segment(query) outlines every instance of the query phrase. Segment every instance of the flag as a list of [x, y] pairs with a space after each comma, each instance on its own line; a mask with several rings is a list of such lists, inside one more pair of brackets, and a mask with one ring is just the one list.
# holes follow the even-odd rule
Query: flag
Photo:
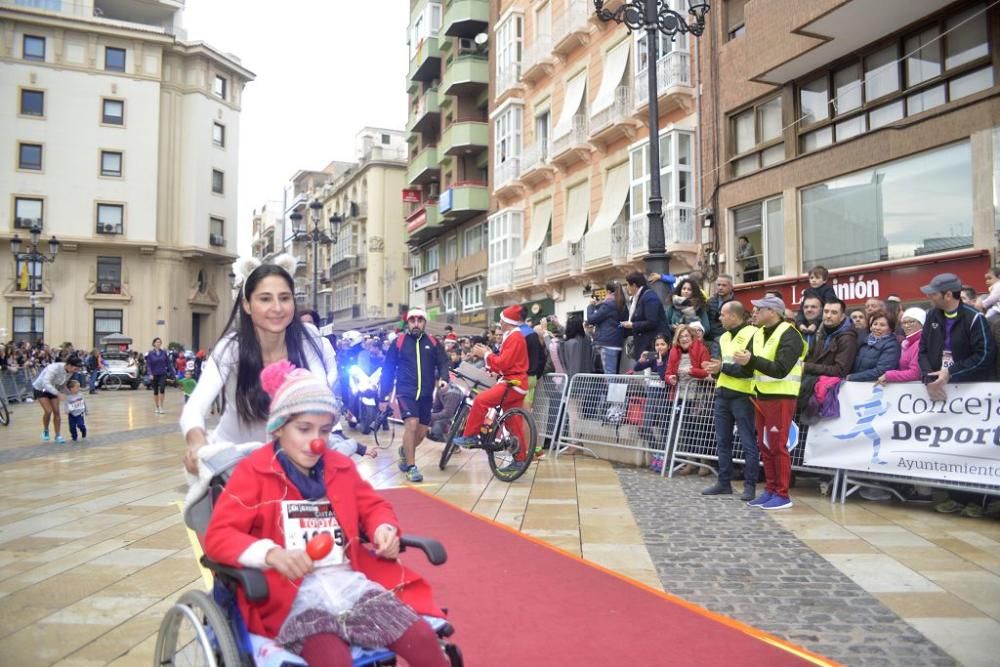
[[29, 269], [27, 261], [21, 261], [21, 270], [18, 287], [22, 291], [27, 291], [29, 288], [30, 277], [29, 279]]

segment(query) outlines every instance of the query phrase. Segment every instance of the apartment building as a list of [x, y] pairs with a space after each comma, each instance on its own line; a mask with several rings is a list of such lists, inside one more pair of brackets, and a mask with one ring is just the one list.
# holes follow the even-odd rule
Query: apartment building
[[254, 77], [236, 58], [200, 42], [186, 42], [182, 24], [183, 2], [148, 0], [139, 4], [108, 0], [45, 1], [0, 0], [0, 143], [8, 165], [0, 168], [0, 191], [7, 200], [0, 208], [0, 241], [3, 254], [14, 236], [26, 241], [37, 227], [44, 247], [53, 235], [61, 242], [55, 263], [21, 262], [6, 254], [0, 270], [0, 327], [7, 339], [41, 338], [50, 343], [72, 342], [81, 348], [97, 344], [105, 334], [123, 332], [145, 347], [154, 336], [198, 348], [210, 345], [222, 329], [231, 310], [230, 268], [236, 254], [239, 123], [243, 87]]
[[997, 67], [1000, 63], [1000, 13], [990, 2], [935, 0], [872, 2], [861, 0], [730, 0], [713, 4], [701, 51], [713, 55], [700, 61], [704, 80], [702, 152], [704, 156], [703, 198], [712, 211], [710, 232], [712, 269], [735, 275], [739, 290], [746, 298], [762, 291], [763, 279], [797, 303], [806, 284], [804, 273], [815, 264], [831, 268], [833, 287], [849, 304], [896, 293], [904, 302], [924, 302], [919, 289], [934, 274], [950, 270], [984, 292], [983, 275], [997, 249], [1000, 141]]
[[407, 204], [405, 227], [411, 254], [409, 305], [425, 307], [430, 319], [480, 327], [487, 324], [485, 301], [487, 263], [486, 240], [486, 216], [489, 209], [489, 126], [490, 36], [488, 30], [491, 3], [486, 0], [412, 0], [408, 36], [410, 61], [408, 75], [409, 112], [407, 125], [410, 157], [403, 196]]
[[270, 260], [282, 251], [282, 243], [284, 236], [284, 220], [282, 202], [278, 201], [267, 201], [259, 208], [253, 210], [251, 232], [252, 236], [251, 246], [253, 256], [263, 261]]
[[562, 318], [584, 311], [592, 293], [601, 294], [607, 278], [623, 278], [630, 270], [643, 268], [648, 249], [648, 67], [655, 67], [658, 77], [660, 175], [664, 201], [664, 226], [671, 271], [683, 274], [698, 266], [701, 234], [696, 234], [696, 110], [694, 42], [685, 35], [659, 39], [657, 63], [649, 63], [645, 34], [630, 34], [622, 25], [601, 22], [587, 0], [506, 0], [498, 4], [492, 26], [494, 84], [490, 100], [492, 191], [489, 237], [488, 297], [493, 310], [514, 302], [527, 303], [532, 318], [555, 314]]

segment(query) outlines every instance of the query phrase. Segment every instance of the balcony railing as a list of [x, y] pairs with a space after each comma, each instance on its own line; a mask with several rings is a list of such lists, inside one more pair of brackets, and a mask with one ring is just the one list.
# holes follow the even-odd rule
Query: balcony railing
[[591, 117], [590, 130], [592, 134], [596, 134], [614, 125], [622, 122], [630, 118], [634, 111], [634, 106], [631, 87], [626, 86], [618, 86], [615, 90], [615, 95], [613, 104], [605, 109], [598, 112]]
[[[664, 236], [666, 245], [691, 244], [695, 243], [694, 214], [694, 207], [687, 205], [677, 205], [671, 204], [664, 208]], [[648, 218], [646, 214], [641, 214], [632, 217], [629, 222], [628, 237], [628, 251], [630, 255], [644, 254], [648, 253]]]
[[495, 172], [496, 174], [496, 180], [494, 184], [494, 191], [498, 190], [516, 180], [520, 174], [521, 170], [521, 157], [509, 157], [503, 162], [499, 164]]
[[349, 257], [339, 260], [331, 265], [329, 272], [330, 279], [333, 279], [341, 275], [353, 270], [366, 268], [367, 257], [363, 255], [361, 256]]
[[613, 223], [611, 231], [611, 259], [613, 264], [620, 264], [626, 262], [629, 252], [629, 224], [625, 221]]
[[552, 151], [552, 156], [558, 156], [573, 148], [587, 143], [589, 136], [589, 119], [586, 114], [578, 114], [573, 117], [572, 128], [570, 132], [560, 137], [556, 137], [553, 142]]
[[[658, 96], [662, 96], [671, 88], [677, 86], [691, 87], [690, 62], [690, 54], [685, 51], [672, 51], [659, 59], [657, 63], [657, 86]], [[644, 69], [635, 76], [636, 99], [638, 104], [646, 104], [648, 100], [648, 84], [647, 73]]]
[[553, 62], [552, 51], [552, 36], [548, 34], [535, 35], [535, 39], [525, 44], [522, 56], [522, 74], [526, 80], [538, 78], [542, 73], [535, 68], [545, 64], [550, 64]]
[[569, 257], [568, 262], [570, 275], [579, 275], [583, 270], [585, 250], [585, 239], [581, 239], [578, 243], [569, 243]]
[[554, 49], [567, 53], [577, 47], [568, 38], [588, 32], [588, 21], [590, 9], [590, 4], [585, 0], [568, 0], [562, 14], [555, 17], [552, 24], [552, 30]]
[[548, 164], [552, 149], [548, 143], [535, 143], [525, 148], [520, 159], [522, 173], [534, 169], [539, 166]]
[[513, 285], [514, 269], [514, 260], [506, 260], [489, 264], [487, 275], [487, 289], [490, 291], [504, 291], [512, 289]]
[[518, 285], [543, 285], [545, 282], [546, 271], [545, 258], [545, 249], [541, 248], [533, 252], [532, 266], [524, 267], [517, 267], [515, 270], [514, 282]]
[[498, 96], [519, 83], [521, 79], [521, 62], [514, 62], [512, 63], [507, 63], [505, 67], [499, 70], [497, 74], [495, 96]]

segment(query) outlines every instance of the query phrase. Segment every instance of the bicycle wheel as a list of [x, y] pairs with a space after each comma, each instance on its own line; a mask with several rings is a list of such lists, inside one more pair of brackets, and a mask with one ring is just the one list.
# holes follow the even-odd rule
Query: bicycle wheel
[[7, 426], [10, 422], [10, 414], [7, 402], [4, 398], [0, 397], [0, 424]]
[[170, 608], [161, 623], [156, 643], [154, 665], [217, 665], [221, 667], [241, 667], [241, 658], [232, 629], [224, 613], [209, 595], [201, 591], [188, 591], [181, 596], [176, 604]]
[[121, 388], [122, 382], [121, 378], [116, 375], [107, 375], [102, 383], [102, 387], [107, 390], [117, 390]]
[[388, 418], [378, 420], [381, 423], [374, 433], [374, 438], [377, 446], [381, 449], [387, 449], [391, 447], [395, 438], [396, 425]]
[[[490, 468], [496, 478], [506, 482], [513, 482], [526, 472], [534, 456], [534, 448], [537, 437], [537, 426], [531, 413], [523, 408], [514, 408], [503, 413], [491, 430], [484, 447], [487, 451]], [[511, 427], [511, 419], [520, 418], [526, 453], [523, 465], [515, 466], [516, 456], [522, 446], [521, 438], [516, 435]]]
[[454, 444], [454, 439], [459, 436], [464, 428], [470, 409], [469, 405], [463, 402], [455, 416], [444, 446], [439, 463], [439, 469], [444, 470], [458, 446]]

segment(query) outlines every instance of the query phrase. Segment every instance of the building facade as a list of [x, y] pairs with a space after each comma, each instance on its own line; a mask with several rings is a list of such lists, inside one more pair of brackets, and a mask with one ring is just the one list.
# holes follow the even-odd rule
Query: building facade
[[849, 304], [897, 293], [904, 301], [924, 302], [919, 286], [935, 273], [952, 271], [983, 292], [982, 275], [996, 252], [998, 228], [998, 66], [1000, 62], [1000, 13], [987, 2], [935, 0], [873, 4], [856, 0], [820, 0], [806, 4], [792, 0], [729, 0], [713, 6], [702, 42], [704, 87], [701, 152], [704, 157], [702, 192], [711, 214], [706, 257], [714, 271], [734, 274], [740, 292], [750, 296], [763, 290], [762, 280], [783, 290], [784, 298], [799, 301], [808, 269], [819, 264], [831, 270], [833, 287]]
[[[695, 184], [697, 135], [695, 43], [686, 36], [659, 40], [657, 63], [649, 63], [645, 34], [632, 35], [621, 25], [603, 22], [595, 16], [593, 3], [585, 0], [506, 0], [496, 4], [491, 31], [493, 83], [490, 95], [492, 192], [488, 239], [489, 263], [487, 294], [493, 311], [513, 302], [526, 303], [532, 319], [554, 314], [562, 320], [584, 311], [593, 294], [601, 294], [608, 278], [622, 279], [633, 269], [642, 269], [648, 250], [648, 67], [655, 67], [658, 78], [660, 168], [666, 244], [672, 272], [684, 274], [699, 266], [701, 245], [697, 227], [698, 192]], [[685, 12], [684, 2], [669, 3]]]
[[408, 117], [409, 162], [406, 177], [406, 237], [411, 254], [409, 305], [425, 307], [430, 319], [479, 327], [487, 324], [485, 304], [487, 264], [486, 218], [489, 207], [489, 123], [490, 41], [488, 31], [491, 3], [486, 0], [453, 0], [443, 3], [432, 0], [412, 0], [408, 36], [410, 60], [408, 75], [409, 112]]
[[234, 56], [218, 52], [202, 42], [185, 42], [181, 23], [183, 2], [126, 3], [101, 0], [38, 3], [4, 0], [0, 7], [0, 147], [13, 159], [0, 169], [0, 191], [7, 200], [0, 208], [0, 238], [5, 252], [11, 237], [28, 238], [32, 227], [40, 228], [43, 245], [53, 235], [62, 243], [55, 262], [25, 266], [7, 254], [0, 270], [0, 327], [6, 339], [40, 338], [55, 345], [67, 340], [79, 347], [95, 346], [104, 335], [119, 332], [132, 336], [141, 349], [155, 336], [196, 348], [209, 346], [221, 332], [232, 306], [229, 272], [236, 251], [239, 120], [243, 87], [253, 76]]

